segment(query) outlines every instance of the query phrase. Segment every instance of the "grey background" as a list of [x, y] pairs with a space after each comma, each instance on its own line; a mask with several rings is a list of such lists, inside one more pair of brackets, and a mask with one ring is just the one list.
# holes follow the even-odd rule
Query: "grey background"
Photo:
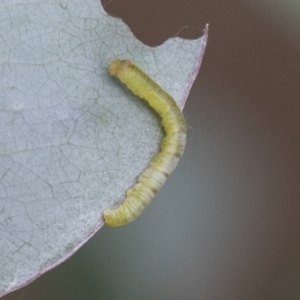
[[299, 190], [300, 60], [299, 56], [300, 44], [300, 6], [297, 1], [211, 0], [113, 0], [104, 7], [111, 14], [120, 16], [131, 28], [136, 36], [148, 45], [158, 45], [168, 38], [177, 34], [179, 29], [187, 25], [193, 26], [180, 31], [179, 36], [187, 38], [199, 38], [206, 23], [210, 24], [209, 41], [202, 66], [184, 110], [189, 126], [189, 140], [185, 154], [175, 172], [152, 204], [138, 221], [119, 229], [103, 228], [69, 260], [41, 277], [27, 287], [5, 296], [3, 300], [52, 299], [76, 300], [83, 299], [199, 299], [203, 300], [268, 299], [300, 299], [300, 245]]

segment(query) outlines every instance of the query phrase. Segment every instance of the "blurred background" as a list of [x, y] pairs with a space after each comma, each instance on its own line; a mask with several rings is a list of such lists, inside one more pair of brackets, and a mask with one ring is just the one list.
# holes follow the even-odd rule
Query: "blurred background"
[[176, 35], [182, 27], [191, 26], [180, 31], [179, 36], [190, 39], [200, 37], [206, 23], [210, 24], [208, 44], [200, 72], [191, 92], [184, 110], [190, 128], [187, 149], [178, 167], [163, 189], [140, 219], [118, 230], [103, 228], [69, 260], [42, 276], [27, 287], [4, 296], [3, 300], [51, 299], [62, 300], [138, 299], [233, 300], [300, 299], [300, 184], [299, 180], [300, 158], [300, 0], [259, 0], [110, 0], [102, 0], [107, 12], [123, 19], [130, 27], [137, 38], [151, 46], [162, 44], [166, 39]]

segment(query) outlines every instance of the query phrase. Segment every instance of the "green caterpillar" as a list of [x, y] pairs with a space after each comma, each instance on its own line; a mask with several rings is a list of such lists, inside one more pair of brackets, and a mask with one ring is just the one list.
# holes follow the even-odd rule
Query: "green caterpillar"
[[176, 167], [180, 158], [184, 151], [186, 143], [186, 134], [187, 126], [183, 114], [172, 97], [153, 80], [147, 74], [131, 61], [115, 59], [110, 65], [109, 70], [110, 74], [117, 76], [134, 94], [147, 101], [152, 108], [160, 115], [165, 134], [162, 140], [160, 152], [156, 154], [150, 162], [148, 167], [140, 176], [137, 183], [130, 189], [126, 192], [126, 198], [122, 204], [115, 209], [106, 209], [103, 214], [105, 222], [108, 226], [113, 227], [124, 225], [136, 219], [150, 203], [156, 194], [161, 188], [168, 177]]

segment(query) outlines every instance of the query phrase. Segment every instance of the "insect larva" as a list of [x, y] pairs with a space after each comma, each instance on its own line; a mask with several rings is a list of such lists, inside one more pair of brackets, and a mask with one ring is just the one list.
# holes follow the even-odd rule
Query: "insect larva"
[[132, 188], [127, 191], [125, 200], [117, 209], [106, 209], [103, 214], [105, 222], [108, 226], [113, 227], [124, 225], [136, 219], [150, 203], [157, 192], [161, 189], [167, 178], [175, 168], [184, 151], [186, 140], [186, 123], [183, 115], [173, 98], [164, 90], [142, 70], [131, 61], [115, 59], [110, 65], [109, 70], [110, 74], [117, 76], [134, 94], [147, 101], [152, 108], [160, 115], [165, 133], [161, 145], [161, 149], [159, 153], [155, 155], [150, 162], [148, 167], [139, 177], [137, 182]]

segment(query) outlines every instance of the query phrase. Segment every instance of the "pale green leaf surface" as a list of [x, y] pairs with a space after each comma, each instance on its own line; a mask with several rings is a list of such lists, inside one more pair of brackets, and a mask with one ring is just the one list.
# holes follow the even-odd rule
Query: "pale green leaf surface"
[[114, 57], [132, 59], [144, 69], [177, 99], [179, 107], [183, 107], [191, 85], [199, 69], [206, 42], [206, 36], [194, 41], [189, 41], [177, 38], [170, 39], [161, 46], [153, 48], [144, 45], [135, 38], [123, 22], [106, 14], [103, 10], [99, 0], [42, 1], [18, 0], [5, 0], [0, 2], [0, 296], [24, 285], [64, 260], [77, 250], [81, 245], [103, 225], [102, 213], [105, 208], [113, 207], [121, 203], [127, 190], [135, 181], [158, 149], [163, 132], [158, 118], [144, 102], [136, 98], [107, 73], [107, 67]]

